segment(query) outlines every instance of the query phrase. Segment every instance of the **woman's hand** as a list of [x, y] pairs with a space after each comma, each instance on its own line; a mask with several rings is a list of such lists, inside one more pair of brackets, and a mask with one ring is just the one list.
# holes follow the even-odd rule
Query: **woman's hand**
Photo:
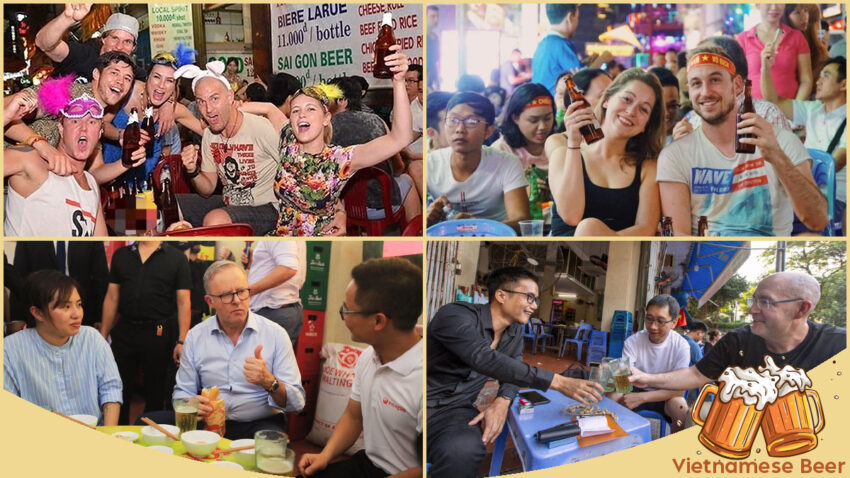
[[394, 74], [393, 77], [393, 81], [404, 82], [405, 80], [405, 75], [408, 70], [408, 58], [405, 54], [401, 52], [401, 47], [398, 45], [393, 45], [388, 48], [393, 53], [385, 57], [385, 63]]
[[567, 108], [564, 118], [565, 131], [567, 135], [567, 147], [574, 149], [580, 147], [583, 136], [580, 131], [580, 128], [594, 123], [595, 117], [588, 103], [584, 101], [572, 102]]

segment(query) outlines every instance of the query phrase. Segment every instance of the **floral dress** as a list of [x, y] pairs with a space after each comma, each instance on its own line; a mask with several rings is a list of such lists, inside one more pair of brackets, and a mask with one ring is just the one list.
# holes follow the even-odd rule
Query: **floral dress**
[[313, 154], [301, 151], [290, 125], [286, 124], [281, 133], [280, 162], [274, 185], [275, 193], [279, 201], [279, 219], [275, 234], [281, 236], [320, 236], [323, 229], [333, 221], [334, 207], [341, 194], [343, 187], [352, 176], [351, 163], [355, 146], [343, 147], [336, 146], [326, 147], [321, 153]]

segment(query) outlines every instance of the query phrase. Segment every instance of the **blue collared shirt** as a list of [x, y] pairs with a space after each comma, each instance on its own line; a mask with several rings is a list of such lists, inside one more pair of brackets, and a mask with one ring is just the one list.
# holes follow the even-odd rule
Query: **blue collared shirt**
[[[264, 418], [282, 411], [300, 411], [306, 402], [300, 374], [288, 334], [280, 325], [252, 312], [248, 317], [246, 324], [235, 346], [226, 333], [220, 328], [216, 315], [190, 329], [185, 341], [176, 380], [173, 397], [180, 398], [195, 396], [204, 388], [218, 387], [225, 402], [227, 419], [245, 422]], [[286, 390], [286, 407], [280, 407], [266, 390], [259, 386], [247, 382], [243, 371], [246, 359], [253, 357], [258, 344], [263, 346], [261, 354], [269, 370]]]
[[40, 337], [35, 329], [26, 329], [6, 337], [4, 341], [4, 389], [9, 392], [46, 409], [69, 415], [84, 414], [95, 416], [102, 422], [102, 408], [104, 404], [112, 402], [122, 403], [122, 382], [110, 347], [100, 334], [92, 327], [82, 326], [78, 334], [71, 337], [64, 345], [57, 347], [47, 343]]

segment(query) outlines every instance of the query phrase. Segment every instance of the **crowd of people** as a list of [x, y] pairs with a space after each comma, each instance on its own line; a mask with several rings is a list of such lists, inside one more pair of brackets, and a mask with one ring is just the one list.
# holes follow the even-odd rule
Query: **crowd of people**
[[[391, 175], [393, 206], [403, 206], [408, 220], [420, 215], [422, 200], [422, 67], [410, 64], [398, 45], [393, 47], [385, 62], [393, 73], [391, 127], [362, 102], [370, 85], [363, 77], [339, 77], [324, 84], [304, 85], [287, 72], [276, 73], [264, 83], [259, 77], [250, 83], [234, 72], [235, 59], [195, 65], [195, 51], [181, 43], [173, 52], [157, 52], [146, 72], [139, 69], [134, 55], [140, 29], [137, 18], [116, 12], [107, 19], [100, 38], [83, 43], [65, 39], [68, 31], [89, 14], [92, 4], [67, 4], [61, 14], [40, 28], [34, 45], [54, 64], [53, 79], [5, 97], [4, 133], [6, 138], [4, 174], [10, 187], [6, 201], [6, 234], [10, 236], [103, 236], [109, 233], [105, 218], [101, 188], [129, 193], [164, 187], [154, 181], [153, 171], [166, 155], [181, 155], [182, 176], [194, 192], [176, 197], [184, 221], [163, 224], [166, 229], [248, 223], [256, 235], [346, 235], [346, 216], [342, 190], [358, 170], [378, 165]], [[142, 132], [138, 148], [123, 143], [127, 126], [151, 115], [154, 127]], [[369, 218], [380, 219], [385, 213], [377, 182], [366, 195]]]
[[[791, 4], [756, 4], [761, 22], [736, 36], [710, 36], [688, 51], [658, 51], [650, 68], [625, 69], [608, 53], [582, 59], [571, 40], [580, 22], [578, 5], [549, 3], [544, 7], [551, 29], [539, 42], [528, 67], [518, 50], [494, 73], [490, 87], [473, 74], [459, 77], [456, 92], [429, 91], [425, 125], [429, 140], [426, 217], [430, 226], [447, 219], [477, 218], [500, 221], [518, 230], [518, 221], [542, 218], [551, 199], [551, 236], [652, 236], [660, 233], [659, 219], [670, 217], [674, 235], [698, 235], [701, 218], [711, 236], [784, 236], [794, 234], [842, 234], [846, 199], [846, 53], [843, 39], [828, 49], [817, 5]], [[835, 170], [834, 198], [826, 184], [818, 184], [812, 171]], [[581, 131], [595, 124], [604, 133], [603, 139], [587, 144]], [[738, 115], [745, 98], [745, 84], [749, 84], [755, 112]], [[569, 76], [585, 99], [573, 102], [567, 90]], [[754, 153], [736, 153], [737, 137], [740, 145], [755, 146]]]
[[[232, 439], [252, 438], [258, 430], [287, 431], [287, 412], [301, 412], [307, 400], [294, 350], [303, 319], [299, 291], [304, 282], [307, 265], [305, 244], [291, 241], [262, 241], [242, 255], [241, 264], [232, 260], [198, 261], [196, 244], [141, 241], [114, 252], [108, 272], [103, 242], [17, 242], [13, 264], [6, 263], [5, 282], [13, 301], [4, 344], [4, 389], [36, 405], [66, 415], [92, 415], [104, 426], [140, 424], [143, 416], [163, 424], [175, 424], [172, 399], [195, 397], [199, 401], [198, 419], [205, 422], [214, 408], [202, 390], [218, 387], [224, 406], [224, 438]], [[358, 359], [350, 401], [322, 452], [300, 456], [299, 466], [304, 476], [421, 476], [422, 408], [422, 340], [415, 328], [422, 311], [422, 270], [404, 258], [370, 259], [352, 268], [339, 316], [351, 334], [351, 340], [369, 345]], [[366, 448], [346, 461], [337, 460], [363, 433]], [[204, 320], [195, 317], [211, 310], [215, 313]], [[192, 299], [200, 287], [201, 305]], [[220, 256], [231, 256], [230, 251], [222, 250]]]

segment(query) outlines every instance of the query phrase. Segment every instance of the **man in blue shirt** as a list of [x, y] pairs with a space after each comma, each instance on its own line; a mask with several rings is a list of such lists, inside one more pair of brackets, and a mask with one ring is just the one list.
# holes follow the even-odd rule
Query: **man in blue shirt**
[[250, 311], [250, 291], [246, 275], [240, 266], [230, 261], [219, 261], [212, 264], [204, 275], [205, 299], [216, 314], [190, 330], [186, 338], [172, 398], [199, 397], [199, 419], [206, 417], [212, 410], [208, 399], [199, 395], [202, 388], [218, 387], [226, 408], [226, 439], [252, 438], [257, 430], [286, 430], [285, 412], [297, 412], [304, 408], [305, 395], [291, 342], [285, 330], [277, 324]]
[[554, 97], [557, 78], [565, 71], [579, 70], [582, 66], [574, 46], [570, 39], [577, 30], [579, 15], [579, 6], [575, 4], [546, 4], [546, 14], [552, 29], [539, 43], [533, 57], [532, 64], [532, 82], [543, 84]]
[[75, 280], [55, 270], [41, 270], [31, 274], [24, 285], [30, 310], [36, 321], [36, 326], [13, 334], [4, 339], [4, 389], [9, 392], [41, 407], [67, 415], [82, 414], [97, 416], [100, 423], [109, 426], [117, 425], [122, 397], [122, 385], [115, 360], [107, 343], [93, 327], [81, 326], [83, 318], [82, 303]]
[[705, 323], [701, 321], [694, 321], [692, 325], [688, 327], [684, 335], [683, 336], [688, 343], [690, 350], [690, 365], [693, 365], [703, 358], [703, 353], [699, 344], [701, 344], [708, 329]]

